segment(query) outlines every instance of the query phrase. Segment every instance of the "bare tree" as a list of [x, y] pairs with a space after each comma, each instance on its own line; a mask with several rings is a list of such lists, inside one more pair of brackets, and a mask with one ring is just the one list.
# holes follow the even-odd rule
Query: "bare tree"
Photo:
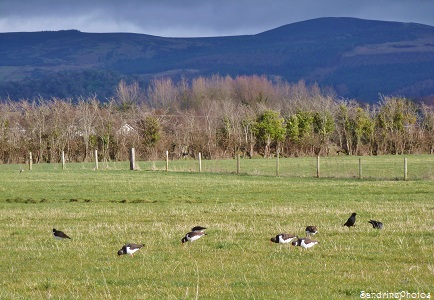
[[147, 94], [148, 104], [151, 108], [158, 109], [162, 109], [172, 113], [176, 111], [179, 106], [178, 99], [178, 88], [175, 86], [170, 78], [165, 78], [161, 79], [156, 79], [152, 80], [147, 90]]
[[22, 163], [26, 156], [25, 148], [26, 142], [26, 130], [22, 120], [22, 116], [19, 104], [9, 101], [6, 102], [1, 104], [0, 109], [0, 160], [4, 163]]
[[377, 136], [376, 140], [381, 153], [402, 154], [408, 149], [409, 138], [417, 119], [416, 109], [415, 104], [406, 99], [395, 97], [382, 97], [380, 103], [376, 117], [376, 126]]
[[425, 104], [421, 104], [421, 114], [422, 120], [420, 126], [422, 132], [421, 137], [421, 144], [425, 146], [423, 146], [430, 154], [434, 154], [434, 108], [433, 106], [429, 106]]
[[20, 102], [21, 108], [23, 111], [26, 130], [30, 141], [29, 150], [35, 154], [34, 158], [36, 162], [45, 162], [49, 161], [48, 152], [47, 154], [48, 144], [48, 128], [47, 123], [50, 113], [48, 105], [46, 100], [40, 97], [30, 102], [24, 100]]
[[433, 110], [431, 106], [413, 102], [401, 97], [381, 97], [379, 103], [373, 106], [362, 106], [354, 100], [337, 100], [333, 91], [315, 84], [307, 85], [303, 80], [292, 84], [278, 80], [271, 81], [266, 76], [239, 76], [234, 78], [215, 75], [208, 77], [198, 77], [190, 81], [183, 77], [178, 83], [164, 77], [151, 81], [144, 96], [137, 83], [129, 84], [121, 80], [116, 90], [116, 96], [103, 103], [95, 96], [79, 97], [77, 101], [70, 99], [45, 99], [39, 97], [32, 100], [4, 101], [0, 103], [0, 160], [4, 162], [21, 162], [32, 151], [35, 162], [58, 161], [60, 152], [65, 151], [70, 161], [87, 161], [93, 154], [93, 149], [98, 149], [102, 160], [127, 160], [130, 147], [138, 147], [142, 156], [155, 158], [165, 150], [169, 150], [173, 159], [188, 156], [195, 157], [200, 151], [205, 158], [233, 157], [242, 152], [253, 158], [255, 152], [269, 154], [280, 141], [264, 134], [260, 136], [255, 130], [265, 111], [274, 111], [280, 116], [285, 116], [285, 139], [281, 154], [286, 155], [311, 155], [321, 153], [340, 153], [343, 148], [346, 154], [369, 155], [373, 154], [434, 152]]
[[138, 103], [141, 90], [140, 91], [139, 83], [135, 82], [131, 84], [127, 84], [124, 80], [121, 80], [118, 85], [117, 89], [116, 90], [116, 95], [115, 99], [117, 100], [117, 104], [124, 110], [128, 110], [131, 106]]
[[84, 146], [83, 161], [87, 161], [90, 156], [90, 150], [96, 146], [96, 142], [95, 138], [91, 139], [91, 138], [96, 136], [95, 125], [96, 120], [99, 114], [99, 102], [95, 96], [86, 99], [80, 98], [77, 108], [80, 117], [78, 121], [78, 134], [83, 137]]

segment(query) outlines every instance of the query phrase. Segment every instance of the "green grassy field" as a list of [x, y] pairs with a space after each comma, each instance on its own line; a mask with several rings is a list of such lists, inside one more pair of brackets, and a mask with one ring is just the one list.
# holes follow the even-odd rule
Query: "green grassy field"
[[[241, 175], [228, 173], [147, 171], [161, 163], [139, 162], [140, 171], [128, 171], [128, 163], [100, 164], [100, 170], [92, 170], [92, 164], [73, 164], [62, 170], [58, 164], [33, 165], [33, 170], [20, 173], [18, 165], [0, 165], [0, 283], [0, 299], [287, 299], [359, 299], [362, 292], [369, 293], [388, 292], [433, 293], [434, 271], [434, 182], [430, 179], [398, 180], [399, 174], [389, 180], [328, 178], [269, 176], [258, 166], [256, 172], [245, 169]], [[315, 237], [321, 244], [307, 250], [286, 245], [270, 244], [269, 239], [282, 231], [303, 236], [306, 225], [316, 225], [320, 231]], [[195, 224], [207, 227], [208, 235], [193, 243], [181, 245], [181, 239]], [[117, 252], [125, 242], [146, 244], [133, 258], [127, 256], [117, 257]], [[51, 238], [52, 227], [65, 231], [73, 240], [59, 241]], [[356, 227], [348, 229], [342, 225], [353, 211], [358, 213]], [[371, 218], [381, 220], [386, 227], [381, 231], [375, 230], [366, 222]], [[339, 161], [342, 171], [348, 166], [346, 157]], [[308, 157], [297, 161], [301, 165], [310, 163]], [[409, 163], [418, 161], [419, 157], [409, 157]], [[234, 161], [228, 161], [225, 168], [230, 169]], [[427, 163], [418, 163], [425, 168]]]

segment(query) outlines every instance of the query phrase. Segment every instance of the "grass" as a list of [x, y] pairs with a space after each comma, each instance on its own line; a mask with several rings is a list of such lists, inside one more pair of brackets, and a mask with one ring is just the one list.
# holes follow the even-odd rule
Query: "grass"
[[[302, 177], [248, 176], [244, 174], [146, 171], [146, 163], [140, 162], [140, 171], [128, 171], [128, 163], [109, 164], [96, 171], [89, 164], [72, 164], [62, 171], [59, 165], [35, 165], [32, 171], [19, 172], [19, 166], [0, 165], [0, 267], [1, 299], [281, 299], [360, 299], [360, 292], [433, 292], [434, 272], [433, 249], [434, 185], [432, 180], [381, 180], [349, 178], [345, 179]], [[308, 250], [270, 243], [269, 239], [278, 233], [285, 232], [303, 235], [306, 225], [317, 225], [319, 233], [315, 238], [320, 244]], [[194, 225], [206, 226], [208, 235], [193, 243], [181, 245], [182, 236]], [[117, 257], [116, 253], [125, 242], [145, 243], [145, 247], [132, 257]], [[73, 240], [57, 241], [51, 237], [52, 227], [65, 231]], [[358, 212], [356, 227], [349, 229], [341, 226], [353, 211]], [[375, 230], [366, 222], [371, 218], [381, 220], [386, 225], [382, 231]], [[409, 156], [409, 162], [418, 159]], [[346, 157], [340, 164], [345, 166]]]
[[[333, 178], [359, 178], [360, 174], [364, 179], [380, 179], [399, 180], [404, 178], [404, 158], [407, 158], [408, 172], [408, 177], [412, 179], [434, 179], [434, 155], [412, 155], [408, 156], [392, 155], [390, 156], [367, 156], [363, 157], [353, 156], [333, 156], [320, 158], [320, 177]], [[317, 177], [317, 157], [304, 157], [302, 158], [279, 158], [279, 176], [288, 177]], [[271, 159], [240, 159], [240, 173], [250, 175], [276, 176], [276, 158]], [[213, 173], [236, 173], [237, 169], [237, 163], [234, 158], [233, 160], [202, 160], [202, 171]], [[199, 168], [199, 164], [197, 160], [189, 159], [187, 160], [169, 161], [169, 170], [173, 171], [188, 172], [198, 172]], [[140, 162], [138, 167], [148, 170], [166, 170], [166, 163], [163, 161], [155, 162]], [[361, 175], [359, 172], [359, 161], [360, 159]]]

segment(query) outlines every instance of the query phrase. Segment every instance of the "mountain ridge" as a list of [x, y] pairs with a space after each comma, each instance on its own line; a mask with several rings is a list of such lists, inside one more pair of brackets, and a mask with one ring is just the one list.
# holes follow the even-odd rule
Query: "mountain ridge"
[[[0, 33], [0, 97], [30, 97], [13, 91], [23, 89], [32, 81], [35, 89], [56, 74], [77, 72], [113, 72], [114, 77], [136, 80], [145, 86], [150, 80], [163, 76], [175, 78], [182, 77], [209, 76], [215, 74], [235, 76], [242, 75], [263, 75], [291, 82], [303, 80], [333, 87], [340, 97], [352, 98], [366, 102], [375, 102], [380, 94], [397, 94], [410, 98], [421, 99], [434, 97], [434, 27], [421, 24], [368, 20], [342, 17], [338, 18], [319, 18], [285, 25], [253, 35], [213, 37], [174, 38], [132, 33], [89, 33], [73, 30], [13, 33]], [[48, 96], [63, 97], [68, 94], [74, 96], [74, 91], [64, 90], [64, 95], [56, 95], [55, 91], [48, 93], [42, 89], [31, 92]], [[96, 85], [93, 92], [90, 88], [84, 92], [103, 94]]]

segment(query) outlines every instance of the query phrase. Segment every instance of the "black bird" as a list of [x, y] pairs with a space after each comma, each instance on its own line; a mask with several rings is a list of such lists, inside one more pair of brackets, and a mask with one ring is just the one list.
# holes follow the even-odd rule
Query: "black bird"
[[356, 219], [356, 213], [352, 213], [351, 215], [343, 226], [345, 226], [349, 227], [354, 226]]
[[192, 231], [188, 233], [182, 239], [181, 241], [183, 244], [188, 241], [192, 242], [195, 241], [205, 235], [207, 235], [207, 234], [201, 231]]
[[374, 220], [371, 220], [367, 222], [369, 223], [374, 227], [372, 228], [378, 229], [382, 229], [383, 227], [383, 223], [379, 221]]
[[130, 254], [132, 258], [135, 252], [141, 249], [144, 245], [145, 244], [134, 244], [130, 243], [125, 245], [117, 252], [118, 256], [126, 254]]
[[54, 238], [61, 240], [66, 239], [71, 239], [70, 237], [63, 232], [55, 229], [53, 227], [53, 231], [52, 231]]
[[192, 228], [191, 231], [194, 232], [202, 232], [206, 229], [208, 228], [200, 226], [196, 226]]

